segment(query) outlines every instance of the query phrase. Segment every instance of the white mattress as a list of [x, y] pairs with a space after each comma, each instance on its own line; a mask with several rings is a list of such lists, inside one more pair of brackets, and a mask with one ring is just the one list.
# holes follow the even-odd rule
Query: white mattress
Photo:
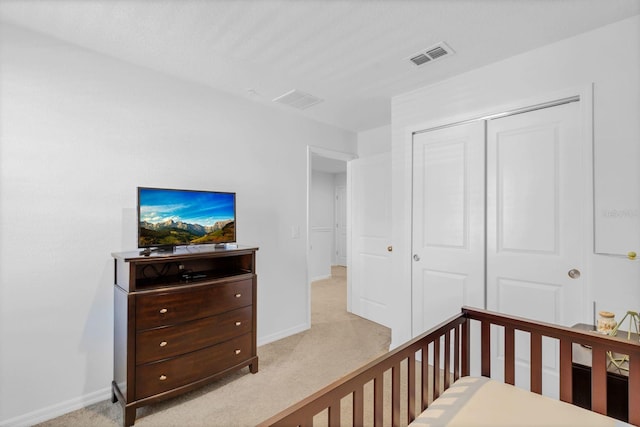
[[584, 427], [629, 426], [631, 425], [573, 405], [483, 377], [465, 377], [458, 380], [409, 425], [414, 427], [425, 426], [469, 427], [476, 426], [506, 427], [527, 426], [577, 426]]

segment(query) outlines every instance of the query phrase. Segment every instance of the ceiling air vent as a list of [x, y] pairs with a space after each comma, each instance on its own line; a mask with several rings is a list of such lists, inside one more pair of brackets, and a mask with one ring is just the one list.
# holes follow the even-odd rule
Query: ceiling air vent
[[275, 102], [290, 106], [298, 109], [303, 110], [314, 105], [319, 103], [323, 101], [323, 100], [310, 94], [299, 91], [295, 89], [273, 99], [273, 102]]
[[415, 65], [419, 66], [431, 60], [427, 55], [421, 53], [421, 54], [415, 56], [410, 59]]
[[417, 66], [420, 66], [428, 62], [434, 61], [441, 58], [445, 57], [450, 56], [455, 53], [446, 43], [440, 41], [440, 43], [425, 49], [411, 56], [409, 60]]

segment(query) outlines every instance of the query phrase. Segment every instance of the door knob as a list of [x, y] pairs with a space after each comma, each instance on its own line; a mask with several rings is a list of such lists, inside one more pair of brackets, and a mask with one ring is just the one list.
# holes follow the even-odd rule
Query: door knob
[[414, 260], [416, 261], [420, 261], [420, 258], [418, 254], [414, 254], [413, 257]]
[[388, 252], [392, 252], [393, 248], [392, 246], [388, 246], [387, 249]]
[[580, 277], [581, 273], [578, 269], [572, 269], [568, 271], [568, 276], [573, 279], [576, 279]]

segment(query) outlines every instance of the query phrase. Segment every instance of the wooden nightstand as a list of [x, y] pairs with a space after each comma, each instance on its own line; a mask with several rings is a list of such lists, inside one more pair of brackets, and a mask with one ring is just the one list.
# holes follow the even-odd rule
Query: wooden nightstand
[[[573, 345], [572, 375], [573, 403], [578, 406], [589, 409], [591, 409], [591, 349], [578, 344]], [[628, 370], [618, 368], [614, 365], [610, 363], [608, 366], [607, 379], [607, 415], [614, 418], [627, 422], [628, 418]], [[597, 333], [592, 325], [582, 324], [577, 324], [572, 327], [585, 331], [591, 331], [595, 334]], [[627, 332], [619, 330], [618, 337], [626, 337]], [[638, 340], [640, 338], [637, 334], [631, 333], [631, 339]], [[628, 369], [628, 363], [625, 367]]]

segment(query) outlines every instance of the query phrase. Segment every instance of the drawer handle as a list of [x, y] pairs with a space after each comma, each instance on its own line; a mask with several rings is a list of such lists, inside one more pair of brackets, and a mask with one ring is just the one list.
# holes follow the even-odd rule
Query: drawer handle
[[240, 293], [236, 293], [235, 296], [235, 298], [239, 298], [243, 295]]
[[161, 346], [159, 347], [165, 347], [168, 343], [166, 341], [162, 341], [159, 345]]
[[165, 375], [160, 375], [159, 380], [161, 381], [165, 381], [167, 378], [167, 376]]
[[159, 313], [161, 314], [165, 314], [169, 311], [168, 310], [167, 308], [163, 308], [159, 310]]
[[243, 323], [240, 321], [236, 321], [235, 324], [235, 326], [239, 326]]
[[240, 349], [236, 349], [235, 352], [236, 356], [237, 355], [241, 353], [241, 350]]

